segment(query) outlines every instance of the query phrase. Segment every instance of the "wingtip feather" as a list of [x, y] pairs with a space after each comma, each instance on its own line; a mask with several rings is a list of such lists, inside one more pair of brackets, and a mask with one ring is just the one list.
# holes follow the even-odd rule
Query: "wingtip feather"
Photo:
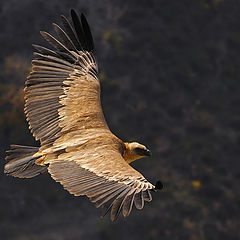
[[163, 188], [163, 183], [159, 180], [158, 180], [155, 185], [155, 189], [158, 190], [162, 190]]

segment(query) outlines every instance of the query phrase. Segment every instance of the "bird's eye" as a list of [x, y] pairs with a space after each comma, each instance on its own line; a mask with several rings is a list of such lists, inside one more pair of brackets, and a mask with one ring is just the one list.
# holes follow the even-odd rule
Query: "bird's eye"
[[144, 155], [145, 150], [141, 148], [137, 147], [136, 149], [135, 147], [135, 152], [139, 155]]

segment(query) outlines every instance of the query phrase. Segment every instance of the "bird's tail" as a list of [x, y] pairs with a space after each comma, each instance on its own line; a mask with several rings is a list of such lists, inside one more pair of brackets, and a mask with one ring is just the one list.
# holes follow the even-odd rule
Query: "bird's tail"
[[36, 165], [35, 162], [39, 157], [33, 157], [33, 156], [37, 151], [38, 153], [38, 147], [34, 147], [17, 145], [11, 145], [10, 148], [11, 149], [6, 152], [6, 158], [5, 158], [7, 162], [4, 167], [4, 173], [8, 175], [10, 175], [14, 177], [25, 178], [31, 178], [38, 175], [38, 174], [47, 172], [47, 166], [44, 166]]

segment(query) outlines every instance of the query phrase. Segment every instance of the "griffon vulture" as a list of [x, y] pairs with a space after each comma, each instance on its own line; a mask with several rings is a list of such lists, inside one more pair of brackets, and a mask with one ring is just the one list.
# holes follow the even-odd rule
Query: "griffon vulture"
[[42, 173], [49, 173], [54, 180], [61, 183], [66, 190], [76, 196], [86, 195], [97, 207], [101, 207], [105, 213], [111, 210], [110, 217], [113, 222], [121, 211], [124, 217], [129, 216], [134, 202], [136, 209], [142, 209], [145, 201], [150, 202], [152, 198], [150, 192], [162, 187], [160, 181], [154, 186], [149, 182], [137, 171], [128, 164], [135, 160], [146, 156], [150, 156], [150, 152], [145, 146], [135, 142], [129, 143], [124, 142], [118, 138], [111, 132], [106, 123], [103, 114], [100, 101], [100, 85], [98, 75], [98, 68], [94, 53], [94, 45], [89, 26], [83, 14], [80, 19], [73, 9], [71, 13], [73, 27], [65, 17], [61, 16], [63, 28], [53, 23], [57, 38], [44, 31], [40, 33], [56, 50], [52, 50], [38, 45], [33, 45], [36, 50], [32, 64], [32, 70], [27, 78], [25, 85], [25, 113], [31, 131], [36, 140], [40, 140], [40, 147], [35, 147], [12, 145], [6, 155], [5, 174], [21, 178], [30, 178]]

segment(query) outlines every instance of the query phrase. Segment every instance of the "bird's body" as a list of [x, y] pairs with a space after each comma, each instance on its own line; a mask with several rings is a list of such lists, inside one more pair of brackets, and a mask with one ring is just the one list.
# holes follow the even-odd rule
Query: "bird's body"
[[5, 169], [5, 173], [17, 177], [33, 177], [41, 173], [50, 173], [52, 178], [61, 183], [65, 189], [76, 196], [85, 195], [98, 207], [102, 207], [106, 212], [111, 209], [111, 220], [115, 220], [122, 208], [123, 215], [128, 216], [134, 203], [137, 209], [142, 209], [145, 201], [151, 201], [150, 190], [154, 190], [155, 186], [150, 183], [137, 171], [131, 167], [128, 163], [145, 156], [150, 156], [150, 151], [144, 146], [138, 143], [125, 143], [114, 135], [108, 127], [103, 115], [100, 99], [100, 83], [98, 77], [98, 69], [93, 50], [93, 42], [91, 33], [85, 17], [81, 14], [81, 21], [72, 9], [73, 28], [64, 16], [61, 16], [64, 30], [54, 23], [53, 26], [59, 40], [45, 32], [41, 32], [42, 36], [54, 47], [55, 51], [40, 46], [34, 45], [37, 51], [34, 55], [32, 71], [27, 78], [25, 90], [25, 113], [32, 133], [36, 140], [40, 140], [41, 147], [32, 147], [13, 145], [7, 153]]

